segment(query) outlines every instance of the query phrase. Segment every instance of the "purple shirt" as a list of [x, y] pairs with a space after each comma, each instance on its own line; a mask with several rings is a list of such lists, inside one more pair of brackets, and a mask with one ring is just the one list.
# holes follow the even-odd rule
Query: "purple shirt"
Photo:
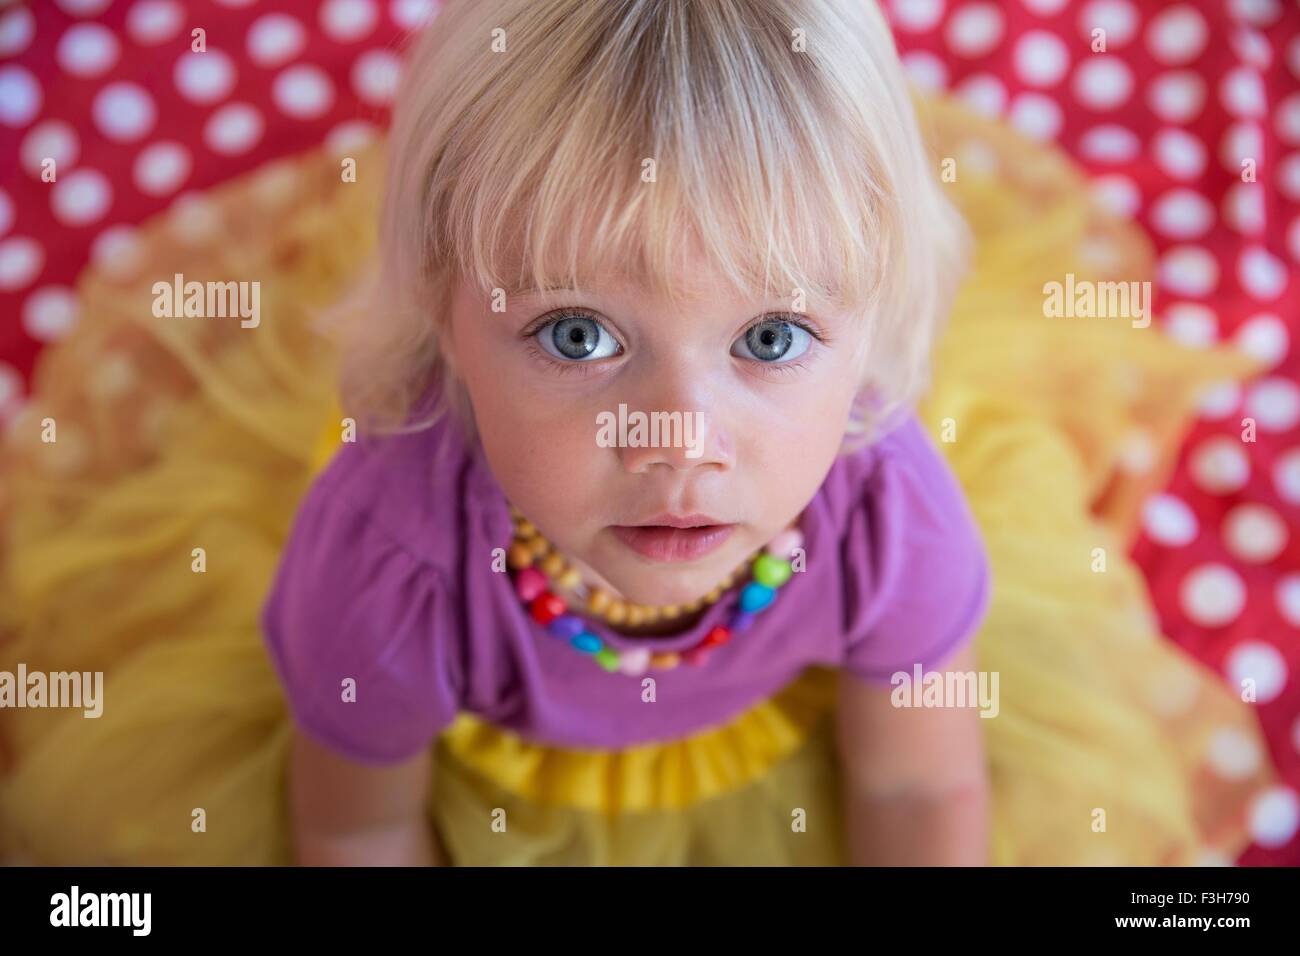
[[[509, 506], [479, 446], [467, 451], [450, 415], [428, 430], [345, 445], [303, 499], [262, 617], [265, 639], [297, 724], [318, 741], [357, 761], [379, 765], [415, 756], [463, 709], [531, 740], [571, 748], [610, 748], [678, 738], [725, 722], [793, 680], [806, 665], [835, 666], [887, 688], [893, 673], [939, 665], [970, 637], [988, 608], [989, 576], [985, 551], [960, 487], [915, 415], [907, 415], [870, 447], [837, 459], [801, 518], [807, 570], [793, 575], [751, 627], [714, 651], [705, 664], [654, 672], [657, 700], [643, 703], [640, 678], [608, 672], [534, 621], [515, 594], [509, 574], [493, 570], [493, 549], [509, 547], [513, 531]], [[669, 652], [693, 645], [734, 606], [734, 592], [718, 602], [687, 633], [651, 639], [622, 636], [593, 620], [588, 628], [617, 649], [642, 645]], [[355, 678], [356, 701], [343, 701], [343, 680]]]

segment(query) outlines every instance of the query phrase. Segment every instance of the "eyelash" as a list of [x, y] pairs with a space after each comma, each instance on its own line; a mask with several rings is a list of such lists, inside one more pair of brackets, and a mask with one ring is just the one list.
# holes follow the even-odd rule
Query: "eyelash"
[[[576, 373], [586, 377], [601, 363], [593, 362], [560, 362], [535, 344], [537, 333], [561, 317], [569, 315], [581, 315], [599, 323], [600, 316], [582, 307], [561, 307], [545, 314], [529, 325], [520, 335], [528, 341], [528, 353], [561, 375]], [[828, 345], [831, 339], [818, 328], [790, 313], [773, 312], [761, 316], [742, 331], [741, 336], [746, 335], [750, 329], [772, 318], [779, 318], [808, 332], [819, 345]], [[766, 363], [754, 361], [765, 373], [772, 372], [785, 375], [796, 374], [807, 367], [806, 359], [801, 359], [785, 363]]]

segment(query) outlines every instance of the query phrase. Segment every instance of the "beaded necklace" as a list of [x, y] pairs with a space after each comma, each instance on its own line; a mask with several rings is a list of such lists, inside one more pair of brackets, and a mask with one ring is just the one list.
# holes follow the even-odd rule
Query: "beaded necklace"
[[[638, 676], [650, 670], [670, 670], [682, 663], [700, 667], [714, 650], [751, 626], [756, 615], [771, 606], [780, 588], [790, 579], [793, 569], [789, 558], [804, 541], [798, 527], [787, 528], [751, 556], [704, 597], [684, 605], [660, 607], [626, 603], [597, 588], [585, 588], [578, 573], [522, 514], [512, 507], [515, 539], [508, 553], [514, 588], [533, 619], [558, 639], [566, 641], [574, 650], [592, 657], [603, 670]], [[568, 592], [575, 604], [585, 598], [584, 612], [613, 624], [635, 626], [683, 617], [719, 600], [747, 565], [751, 579], [741, 590], [726, 625], [714, 625], [696, 645], [680, 652], [653, 653], [647, 648], [617, 649], [607, 644], [587, 627], [585, 620], [570, 610], [571, 604], [559, 592]]]

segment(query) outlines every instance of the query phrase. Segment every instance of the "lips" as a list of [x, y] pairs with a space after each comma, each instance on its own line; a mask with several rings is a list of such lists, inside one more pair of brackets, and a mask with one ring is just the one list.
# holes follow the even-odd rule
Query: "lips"
[[[681, 527], [664, 524], [647, 524], [635, 526], [611, 526], [612, 533], [630, 549], [651, 560], [665, 563], [695, 560], [716, 550], [731, 536], [736, 526], [732, 524], [711, 523], [702, 525]], [[693, 515], [685, 519], [674, 519], [679, 521], [694, 520]]]

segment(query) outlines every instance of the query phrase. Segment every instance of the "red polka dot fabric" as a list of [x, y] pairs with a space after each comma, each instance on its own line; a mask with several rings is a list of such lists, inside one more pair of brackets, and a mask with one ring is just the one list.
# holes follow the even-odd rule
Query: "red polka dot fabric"
[[[882, 0], [909, 72], [923, 88], [950, 90], [982, 113], [1003, 118], [1030, 137], [1058, 142], [1089, 171], [1096, 201], [1142, 224], [1159, 250], [1155, 311], [1164, 333], [1193, 348], [1224, 342], [1262, 359], [1268, 370], [1243, 388], [1227, 384], [1207, 392], [1171, 483], [1147, 501], [1134, 555], [1145, 571], [1166, 634], [1234, 686], [1251, 686], [1272, 753], [1253, 753], [1238, 740], [1211, 741], [1211, 764], [1223, 775], [1243, 774], [1271, 758], [1283, 780], [1251, 806], [1246, 864], [1300, 864], [1300, 356], [1293, 341], [1300, 332], [1300, 7], [1277, 0], [1153, 4], [1124, 0]], [[42, 0], [0, 12], [0, 301], [0, 425], [19, 408], [38, 351], [76, 329], [75, 277], [88, 262], [130, 261], [136, 223], [271, 159], [327, 142], [337, 146], [363, 140], [384, 124], [397, 77], [401, 42], [435, 12], [436, 0]], [[1253, 423], [1253, 441], [1243, 441], [1243, 419]], [[1144, 467], [1140, 447], [1127, 466]], [[57, 180], [41, 179], [53, 159]], [[194, 51], [200, 29], [206, 50]]]

